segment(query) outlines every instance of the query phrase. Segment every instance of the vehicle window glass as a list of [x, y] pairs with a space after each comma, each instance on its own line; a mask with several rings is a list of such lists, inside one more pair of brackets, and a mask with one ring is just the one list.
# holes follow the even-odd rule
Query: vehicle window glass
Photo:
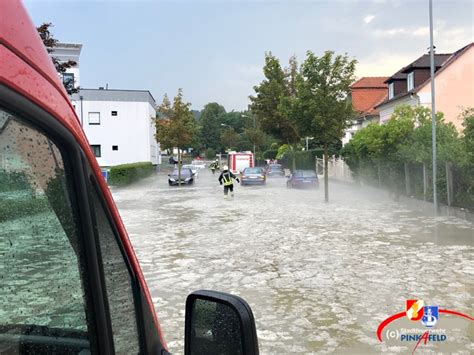
[[135, 354], [139, 352], [139, 337], [137, 329], [137, 322], [134, 298], [132, 278], [117, 238], [112, 228], [98, 196], [97, 191], [93, 188], [93, 203], [95, 208], [97, 228], [98, 233], [105, 279], [113, 333], [115, 352], [123, 354]]
[[0, 311], [0, 352], [13, 353], [23, 352], [32, 353], [42, 352], [71, 353], [88, 352], [91, 337], [88, 327], [84, 287], [81, 280], [83, 276], [83, 256], [78, 239], [78, 234], [69, 193], [71, 188], [60, 150], [48, 137], [0, 108], [0, 253], [2, 260], [0, 271], [1, 288], [0, 297], [2, 304]]

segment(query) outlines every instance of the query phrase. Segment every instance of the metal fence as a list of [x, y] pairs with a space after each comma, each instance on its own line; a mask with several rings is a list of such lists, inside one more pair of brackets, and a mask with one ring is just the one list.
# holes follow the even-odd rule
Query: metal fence
[[[332, 157], [328, 159], [328, 174], [329, 178], [330, 178], [346, 182], [354, 182], [353, 175], [349, 167], [342, 158]], [[324, 175], [324, 158], [316, 158], [315, 167], [316, 165], [316, 173], [321, 176]]]
[[[350, 169], [346, 163], [341, 159], [332, 158], [328, 163], [328, 170], [329, 176], [335, 179], [351, 182], [355, 181], [391, 190], [394, 193], [411, 197], [427, 201], [433, 201], [432, 165], [423, 163], [393, 163], [381, 162], [380, 164], [366, 163]], [[450, 163], [438, 164], [437, 177], [437, 191], [439, 203], [449, 206], [455, 206], [474, 210], [474, 178], [471, 173], [464, 170], [460, 167]], [[323, 159], [316, 161], [316, 167], [321, 166], [321, 175], [324, 171]]]

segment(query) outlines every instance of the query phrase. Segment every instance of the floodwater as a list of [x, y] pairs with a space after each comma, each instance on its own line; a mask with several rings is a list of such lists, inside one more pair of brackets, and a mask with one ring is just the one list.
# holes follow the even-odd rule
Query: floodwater
[[[286, 189], [285, 179], [277, 178], [269, 180], [266, 186], [236, 186], [234, 199], [225, 198], [215, 176], [206, 170], [201, 172], [195, 184], [189, 187], [168, 187], [166, 174], [162, 173], [131, 186], [112, 191], [142, 267], [170, 350], [174, 353], [182, 353], [184, 344], [184, 305], [187, 294], [199, 289], [211, 289], [240, 295], [250, 304], [256, 319], [260, 350], [262, 354], [305, 353], [411, 353], [415, 343], [388, 344], [377, 340], [375, 334], [378, 324], [389, 315], [405, 311], [405, 300], [422, 298], [427, 303], [472, 315], [474, 282], [474, 227], [472, 223], [452, 217], [431, 217], [394, 201], [386, 194], [376, 190], [334, 183], [330, 185], [330, 203], [324, 203], [323, 189], [315, 190]], [[451, 345], [460, 353], [474, 352], [472, 326], [467, 321], [450, 332]], [[424, 350], [437, 351], [436, 344], [427, 344]]]

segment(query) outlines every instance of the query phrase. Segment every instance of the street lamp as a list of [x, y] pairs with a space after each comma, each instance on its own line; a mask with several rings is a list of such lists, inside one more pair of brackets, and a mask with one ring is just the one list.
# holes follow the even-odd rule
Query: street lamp
[[[253, 122], [254, 134], [255, 136], [256, 124], [256, 120], [255, 115], [250, 116], [245, 114], [241, 114], [242, 117], [253, 118]], [[254, 159], [255, 161], [256, 147], [255, 141], [255, 137], [254, 135], [253, 144], [253, 151]]]
[[313, 140], [315, 138], [313, 137], [305, 137], [306, 143], [306, 151], [307, 151], [309, 150], [308, 143], [309, 140]]

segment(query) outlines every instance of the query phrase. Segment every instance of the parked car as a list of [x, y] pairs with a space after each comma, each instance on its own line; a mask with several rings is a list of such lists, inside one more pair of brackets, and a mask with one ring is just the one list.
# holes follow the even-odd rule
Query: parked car
[[319, 188], [319, 181], [316, 173], [312, 170], [296, 170], [292, 173], [291, 173], [287, 181], [287, 187], [292, 188], [298, 187], [301, 188]]
[[285, 172], [282, 165], [280, 164], [271, 164], [267, 166], [266, 172], [268, 177], [283, 177], [285, 176]]
[[191, 169], [182, 167], [181, 172], [181, 179], [179, 179], [179, 173], [178, 169], [174, 169], [168, 176], [169, 176], [168, 182], [170, 186], [175, 185], [179, 185], [180, 180], [182, 185], [183, 184], [188, 184], [190, 185], [194, 183], [194, 175]]
[[[0, 352], [7, 354], [169, 354], [148, 287], [124, 225], [71, 101], [39, 36], [21, 1], [0, 1], [0, 59], [0, 149], [11, 164], [0, 164], [3, 190], [17, 192], [7, 204], [0, 202], [2, 261], [8, 268], [2, 273], [0, 295], [2, 302], [0, 333]], [[253, 315], [249, 305], [240, 297], [213, 291], [196, 291], [187, 296], [185, 314], [185, 354], [197, 353], [216, 354], [227, 353], [258, 354], [258, 344]]]
[[191, 170], [194, 177], [196, 180], [198, 177], [198, 172], [199, 170], [196, 165], [192, 164], [186, 164], [181, 167], [184, 169], [189, 169]]
[[203, 169], [207, 168], [206, 167], [206, 163], [204, 161], [200, 160], [193, 160], [191, 164], [195, 166], [198, 170]]
[[242, 171], [241, 178], [241, 185], [259, 184], [262, 185], [266, 183], [266, 176], [265, 171], [263, 168], [259, 167], [256, 167], [252, 168], [246, 168]]

